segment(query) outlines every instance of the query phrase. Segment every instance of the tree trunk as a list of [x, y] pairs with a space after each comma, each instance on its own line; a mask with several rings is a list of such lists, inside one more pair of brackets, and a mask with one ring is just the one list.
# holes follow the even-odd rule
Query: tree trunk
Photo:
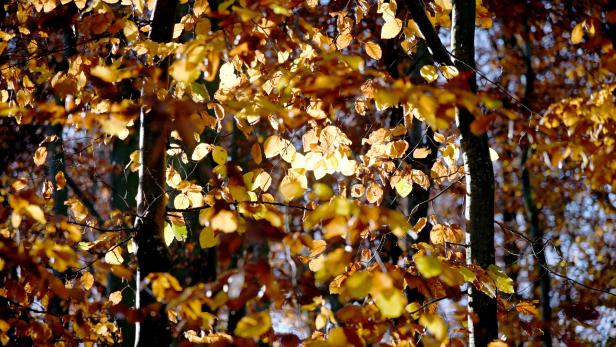
[[[467, 252], [467, 262], [477, 264], [484, 268], [495, 263], [494, 238], [494, 174], [489, 152], [488, 138], [486, 133], [478, 136], [473, 134], [469, 128], [475, 117], [465, 108], [459, 108], [457, 117], [458, 126], [461, 134], [461, 146], [463, 151], [467, 193], [465, 210], [467, 243], [471, 245]], [[456, 67], [461, 71], [473, 71], [475, 63], [474, 56], [475, 49], [474, 45], [475, 11], [476, 5], [475, 0], [453, 0], [452, 15], [452, 36], [451, 45]], [[469, 315], [470, 346], [485, 346], [498, 337], [497, 310], [496, 300], [489, 297], [482, 292], [470, 289], [469, 311], [475, 313], [480, 321], [475, 325]], [[477, 89], [474, 71], [469, 80], [468, 89], [474, 93]]]
[[[137, 197], [137, 217], [135, 222], [138, 266], [137, 277], [136, 304], [137, 308], [149, 306], [158, 311], [156, 316], [148, 314], [141, 322], [136, 324], [135, 339], [135, 346], [168, 346], [172, 340], [172, 335], [166, 313], [163, 308], [158, 306], [155, 299], [149, 292], [141, 287], [141, 282], [148, 274], [158, 272], [168, 272], [171, 267], [171, 258], [170, 253], [164, 242], [163, 234], [166, 206], [165, 186], [166, 158], [166, 147], [171, 128], [170, 115], [160, 108], [154, 105], [148, 114], [142, 108], [140, 116], [139, 147], [141, 162], [139, 169], [139, 181]], [[178, 0], [158, 0], [155, 4], [151, 25], [150, 39], [156, 42], [169, 42], [172, 38], [172, 32], [175, 21], [175, 13]], [[163, 73], [162, 80], [167, 78], [167, 65], [164, 61], [162, 65]]]
[[[521, 181], [524, 204], [526, 210], [531, 233], [533, 253], [536, 257], [536, 261], [538, 273], [538, 278], [534, 283], [535, 288], [539, 288], [540, 294], [539, 298], [541, 309], [541, 315], [544, 333], [542, 339], [545, 347], [552, 347], [552, 338], [550, 330], [551, 315], [550, 296], [550, 275], [548, 271], [545, 257], [543, 240], [544, 234], [539, 221], [539, 212], [534, 201], [529, 169], [526, 164], [528, 159], [532, 152], [530, 144], [527, 140], [522, 147], [522, 157], [521, 159], [522, 173]], [[525, 35], [524, 60], [526, 69], [525, 76], [525, 86], [523, 102], [526, 104], [530, 101], [534, 92], [534, 84], [536, 76], [532, 67], [532, 45], [530, 39], [530, 26], [526, 20], [524, 26]], [[527, 2], [527, 12], [529, 6]]]

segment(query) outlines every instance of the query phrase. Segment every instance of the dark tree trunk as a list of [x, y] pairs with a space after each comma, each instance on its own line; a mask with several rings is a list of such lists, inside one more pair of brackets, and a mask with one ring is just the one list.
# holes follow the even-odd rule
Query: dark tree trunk
[[[477, 264], [484, 268], [495, 263], [494, 234], [494, 176], [492, 164], [489, 153], [488, 134], [476, 135], [471, 132], [470, 126], [475, 117], [467, 109], [459, 107], [457, 118], [458, 125], [461, 135], [461, 143], [464, 159], [467, 192], [465, 209], [467, 241], [471, 248], [467, 250], [467, 262]], [[455, 59], [454, 64], [460, 71], [474, 71], [475, 62], [474, 57], [475, 48], [474, 44], [475, 14], [476, 5], [475, 0], [454, 0], [452, 11], [452, 52]], [[482, 292], [470, 289], [469, 310], [477, 314], [478, 324], [469, 321], [470, 337], [469, 346], [486, 346], [493, 340], [498, 338], [497, 307], [496, 300], [489, 297]], [[473, 92], [477, 91], [475, 73], [471, 72], [468, 89]]]
[[[171, 267], [171, 258], [170, 253], [164, 242], [163, 234], [166, 206], [165, 188], [166, 184], [165, 176], [166, 168], [166, 147], [171, 129], [170, 115], [155, 104], [151, 111], [147, 113], [142, 109], [140, 117], [139, 146], [141, 161], [139, 169], [139, 181], [137, 197], [137, 218], [135, 223], [136, 235], [138, 268], [137, 275], [137, 289], [136, 308], [148, 307], [158, 312], [154, 315], [147, 314], [143, 320], [136, 325], [135, 340], [135, 346], [168, 346], [172, 340], [171, 328], [164, 309], [157, 304], [155, 299], [148, 291], [141, 287], [141, 280], [154, 272], [168, 272]], [[150, 39], [156, 42], [169, 42], [172, 38], [172, 32], [175, 21], [175, 14], [178, 0], [158, 0], [155, 4], [151, 26]], [[167, 65], [164, 61], [161, 65], [163, 70], [162, 81], [167, 78]]]
[[[522, 172], [521, 182], [522, 186], [522, 192], [533, 242], [532, 246], [536, 261], [538, 273], [538, 277], [534, 284], [535, 288], [539, 288], [540, 293], [539, 297], [541, 309], [541, 316], [544, 332], [542, 339], [545, 347], [552, 347], [552, 338], [550, 329], [551, 315], [552, 315], [550, 303], [550, 275], [547, 269], [543, 240], [544, 234], [539, 221], [539, 212], [536, 206], [533, 196], [529, 169], [526, 164], [532, 151], [529, 141], [526, 141], [522, 147], [522, 156], [521, 160]], [[536, 76], [532, 67], [532, 45], [530, 35], [530, 26], [527, 20], [524, 24], [525, 43], [524, 50], [524, 61], [526, 69], [525, 76], [525, 88], [523, 102], [526, 104], [530, 102], [534, 92], [534, 85]]]

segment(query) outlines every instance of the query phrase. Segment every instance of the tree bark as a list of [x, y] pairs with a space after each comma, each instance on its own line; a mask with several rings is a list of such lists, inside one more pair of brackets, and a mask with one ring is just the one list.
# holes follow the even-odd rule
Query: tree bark
[[[521, 182], [522, 186], [522, 193], [531, 233], [533, 253], [535, 254], [538, 274], [538, 278], [534, 283], [535, 288], [539, 288], [539, 296], [544, 334], [542, 336], [543, 343], [545, 347], [552, 347], [552, 338], [550, 328], [551, 317], [552, 315], [550, 303], [550, 275], [547, 269], [543, 240], [544, 234], [539, 221], [539, 212], [534, 201], [530, 176], [530, 170], [526, 164], [530, 155], [532, 154], [530, 143], [526, 142], [522, 147], [522, 156], [521, 160], [522, 172]], [[536, 76], [532, 67], [532, 45], [530, 39], [530, 27], [527, 19], [524, 24], [525, 37], [524, 54], [524, 61], [526, 69], [525, 76], [525, 86], [523, 102], [526, 104], [531, 100], [534, 92], [534, 84]], [[527, 2], [527, 11], [529, 6]]]
[[[467, 263], [474, 263], [486, 268], [495, 262], [494, 235], [494, 176], [492, 164], [489, 153], [488, 134], [475, 135], [471, 132], [470, 126], [474, 118], [470, 111], [464, 108], [458, 108], [457, 121], [461, 136], [461, 145], [463, 153], [466, 178], [466, 206], [465, 210], [467, 243], [471, 245], [467, 252]], [[460, 71], [474, 71], [475, 62], [474, 57], [475, 48], [474, 44], [475, 14], [476, 5], [475, 0], [452, 0], [452, 34], [451, 47], [455, 59], [454, 64]], [[489, 297], [482, 292], [469, 288], [470, 295], [469, 302], [469, 311], [475, 313], [479, 319], [478, 324], [474, 324], [469, 315], [470, 346], [485, 346], [498, 337], [497, 308], [496, 300]], [[473, 92], [477, 91], [475, 73], [472, 72], [469, 80], [468, 89]]]
[[[151, 294], [141, 286], [141, 282], [148, 274], [158, 272], [168, 272], [171, 267], [171, 258], [169, 250], [165, 245], [163, 235], [166, 207], [165, 185], [166, 157], [166, 147], [171, 129], [170, 116], [161, 108], [154, 105], [148, 114], [143, 108], [140, 115], [139, 146], [141, 162], [139, 169], [139, 181], [137, 197], [137, 217], [135, 223], [135, 241], [137, 245], [137, 258], [138, 262], [136, 300], [136, 308], [147, 306], [158, 311], [156, 316], [148, 314], [140, 323], [136, 323], [135, 340], [135, 346], [168, 346], [172, 340], [172, 334], [166, 313]], [[156, 42], [169, 42], [172, 38], [172, 32], [175, 21], [175, 13], [178, 0], [158, 0], [155, 4], [151, 23], [150, 39]], [[162, 80], [167, 78], [167, 65], [165, 61], [161, 64], [163, 69]]]
[[[494, 175], [489, 150], [487, 134], [474, 135], [469, 128], [475, 117], [466, 109], [460, 107], [457, 111], [457, 121], [461, 136], [461, 142], [464, 159], [467, 192], [465, 213], [467, 242], [470, 246], [467, 250], [467, 262], [477, 264], [484, 268], [495, 262], [494, 239]], [[474, 33], [476, 4], [474, 0], [452, 0], [452, 38], [451, 43], [453, 54], [456, 58], [454, 63], [428, 18], [421, 0], [407, 0], [406, 5], [419, 27], [436, 62], [447, 65], [454, 65], [461, 71], [474, 71]], [[485, 346], [498, 337], [497, 312], [496, 300], [490, 298], [482, 292], [474, 291], [469, 287], [469, 346]], [[468, 86], [469, 91], [476, 92], [477, 88], [475, 74], [471, 73]], [[480, 321], [476, 325], [472, 319], [473, 311]]]

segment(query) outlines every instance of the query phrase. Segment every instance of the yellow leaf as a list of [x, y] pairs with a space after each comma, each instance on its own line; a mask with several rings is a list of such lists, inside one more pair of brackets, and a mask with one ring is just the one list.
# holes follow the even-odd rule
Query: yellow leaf
[[498, 154], [493, 148], [489, 148], [489, 153], [491, 161], [497, 161], [499, 159], [499, 155]]
[[46, 221], [45, 216], [43, 210], [37, 205], [33, 205], [31, 204], [27, 206], [26, 205], [25, 210], [29, 216], [38, 222], [45, 225]]
[[451, 79], [456, 77], [460, 74], [459, 73], [458, 69], [454, 66], [450, 66], [442, 65], [444, 66], [440, 66], [439, 68], [441, 72], [446, 79]]
[[394, 38], [398, 35], [402, 28], [402, 22], [400, 19], [396, 18], [392, 18], [386, 17], [385, 22], [382, 28], [381, 33], [381, 39], [390, 39]]
[[488, 344], [488, 347], [509, 347], [509, 345], [505, 342], [501, 340], [495, 339], [497, 340], [494, 340]]
[[428, 255], [424, 254], [417, 253], [413, 258], [414, 258], [416, 266], [421, 275], [426, 278], [431, 278], [440, 275], [442, 271], [442, 265], [439, 259]]
[[394, 187], [399, 195], [404, 198], [404, 197], [408, 196], [411, 192], [413, 187], [413, 182], [411, 181], [405, 176], [406, 177], [403, 177], [396, 183]]
[[372, 288], [372, 276], [370, 272], [366, 271], [360, 271], [352, 274], [344, 283], [346, 290], [352, 298], [358, 299], [363, 298], [368, 295]]
[[106, 263], [113, 265], [119, 265], [123, 263], [124, 259], [122, 255], [122, 251], [120, 247], [116, 247], [106, 253], [104, 258]]
[[202, 159], [209, 154], [210, 151], [212, 147], [210, 144], [203, 143], [199, 143], [195, 148], [191, 156], [191, 160], [198, 161]]
[[424, 65], [420, 70], [420, 75], [429, 83], [431, 83], [435, 81], [438, 77], [437, 69], [434, 66], [430, 65]]
[[64, 174], [62, 170], [55, 175], [55, 179], [57, 187], [57, 190], [61, 190], [64, 189], [66, 182], [67, 182]]
[[448, 330], [448, 326], [440, 316], [436, 314], [425, 314], [420, 317], [419, 322], [422, 325], [439, 341], [444, 341], [447, 337]]
[[164, 241], [167, 246], [171, 245], [175, 238], [173, 230], [171, 227], [172, 226], [168, 223], [165, 223], [165, 226], [163, 232], [163, 237]]
[[296, 152], [296, 150], [292, 143], [288, 140], [284, 139], [277, 135], [271, 135], [264, 143], [264, 150], [266, 158], [271, 158], [276, 156], [280, 154], [283, 159], [284, 160], [290, 163], [292, 162]]
[[251, 155], [253, 159], [257, 165], [261, 163], [262, 161], [262, 157], [260, 145], [258, 143], [254, 143], [251, 148]]
[[200, 233], [199, 238], [200, 246], [203, 248], [209, 248], [214, 247], [217, 245], [218, 241], [218, 237], [214, 235], [214, 231], [213, 229], [209, 227], [204, 227]]
[[526, 301], [523, 301], [517, 304], [516, 305], [516, 310], [521, 313], [529, 315], [538, 316], [538, 311], [536, 307], [530, 302]]
[[235, 87], [239, 85], [241, 80], [237, 76], [235, 73], [235, 69], [232, 63], [228, 62], [223, 64], [220, 68], [219, 77], [220, 75], [220, 89], [230, 89]]
[[377, 184], [373, 182], [374, 183], [371, 183], [367, 190], [366, 195], [368, 202], [373, 203], [380, 204], [381, 201], [383, 197], [383, 189]]
[[286, 175], [282, 180], [279, 187], [281, 193], [283, 197], [284, 201], [289, 201], [302, 196], [306, 188], [307, 184], [307, 180], [305, 176], [301, 175]]
[[236, 231], [238, 227], [237, 219], [234, 213], [228, 210], [221, 210], [211, 219], [210, 224], [213, 229], [222, 231], [226, 233], [230, 233]]
[[190, 201], [188, 197], [183, 193], [179, 193], [181, 194], [176, 195], [173, 202], [175, 208], [180, 209], [185, 209], [189, 208], [190, 205]]
[[491, 264], [487, 269], [489, 277], [493, 280], [498, 290], [504, 293], [511, 294], [515, 292], [513, 285], [514, 285], [513, 280], [510, 278], [495, 265]]
[[115, 305], [119, 304], [122, 300], [122, 292], [120, 291], [115, 291], [109, 295], [109, 301], [114, 305]]
[[219, 146], [216, 146], [213, 151], [212, 154], [214, 162], [215, 162], [220, 165], [224, 165], [227, 161], [228, 156], [227, 151], [223, 148]]
[[365, 49], [367, 54], [372, 58], [376, 60], [377, 60], [381, 59], [382, 55], [382, 51], [380, 45], [374, 42], [366, 42], [365, 45]]
[[47, 156], [47, 149], [44, 147], [40, 147], [35, 151], [34, 158], [34, 163], [38, 166], [40, 166], [44, 164], [46, 160]]
[[317, 182], [313, 184], [312, 189], [316, 196], [322, 201], [326, 201], [330, 199], [333, 195], [334, 193], [332, 189], [329, 185]]
[[86, 272], [80, 277], [79, 282], [84, 289], [86, 290], [90, 290], [94, 283], [94, 278], [92, 274], [88, 272]]
[[421, 159], [426, 158], [430, 153], [431, 155], [431, 150], [428, 148], [418, 148], [413, 151], [413, 158], [416, 159]]
[[348, 47], [353, 38], [350, 32], [347, 31], [342, 33], [337, 37], [336, 42], [336, 47], [340, 50], [345, 48]]
[[271, 326], [271, 319], [268, 311], [263, 311], [261, 312], [252, 314], [244, 317], [238, 322], [234, 332], [235, 335], [246, 338], [251, 338], [258, 337], [270, 330]]
[[88, 210], [87, 209], [79, 200], [75, 198], [72, 198], [67, 200], [64, 204], [69, 206], [69, 208], [75, 219], [79, 222], [81, 222], [85, 220], [88, 214]]
[[200, 74], [200, 70], [194, 64], [190, 62], [186, 59], [177, 60], [169, 67], [170, 73], [174, 80], [188, 84], [192, 83], [198, 78]]
[[571, 41], [573, 44], [577, 44], [581, 42], [583, 38], [584, 33], [583, 28], [583, 23], [577, 23], [571, 33]]
[[117, 70], [111, 67], [98, 65], [90, 69], [90, 74], [106, 82], [112, 83], [117, 81], [119, 77], [119, 74]]
[[372, 293], [376, 305], [379, 309], [382, 315], [387, 318], [396, 318], [401, 316], [407, 303], [407, 299], [403, 292], [397, 288], [393, 287], [383, 288], [377, 291]]

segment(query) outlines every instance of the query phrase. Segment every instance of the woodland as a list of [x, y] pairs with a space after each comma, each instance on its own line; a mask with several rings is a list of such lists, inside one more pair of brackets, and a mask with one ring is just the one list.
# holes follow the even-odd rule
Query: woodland
[[490, 346], [616, 346], [616, 1], [599, 0], [1, 0], [0, 9], [0, 345], [4, 346]]

